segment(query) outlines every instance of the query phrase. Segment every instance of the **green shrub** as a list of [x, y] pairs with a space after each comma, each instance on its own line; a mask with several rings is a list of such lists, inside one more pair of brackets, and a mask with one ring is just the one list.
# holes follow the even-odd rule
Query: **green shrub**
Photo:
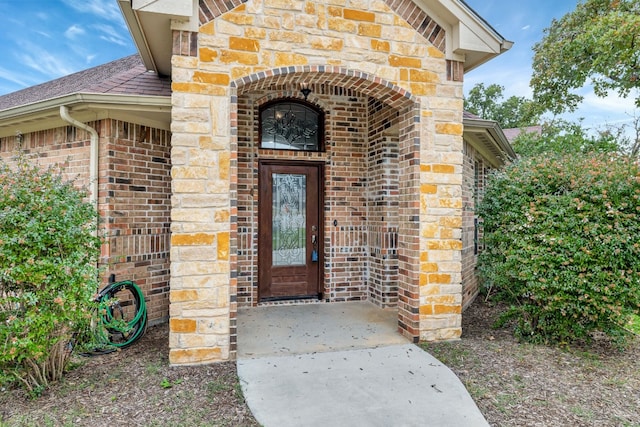
[[0, 382], [7, 383], [18, 381], [32, 393], [36, 394], [51, 382], [60, 378], [69, 359], [69, 343], [74, 331], [87, 329], [94, 309], [92, 298], [98, 287], [97, 261], [100, 251], [100, 239], [95, 235], [97, 215], [94, 207], [85, 200], [86, 192], [75, 187], [73, 182], [65, 181], [59, 170], [43, 169], [30, 163], [20, 156], [15, 168], [0, 164], [0, 278]]
[[630, 316], [640, 312], [640, 177], [638, 164], [630, 159], [609, 154], [554, 155], [546, 154], [518, 161], [491, 177], [478, 214], [484, 219], [484, 236], [486, 249], [479, 258], [479, 272], [488, 293], [509, 303], [510, 309], [502, 316], [501, 321], [515, 320], [517, 336], [533, 341], [569, 343], [589, 339], [596, 330], [623, 341]]

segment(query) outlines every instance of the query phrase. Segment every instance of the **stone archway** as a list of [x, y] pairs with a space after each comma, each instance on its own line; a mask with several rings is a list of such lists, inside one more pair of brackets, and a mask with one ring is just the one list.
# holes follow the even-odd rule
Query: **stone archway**
[[[369, 299], [381, 307], [398, 307], [398, 330], [415, 342], [419, 337], [419, 289], [420, 251], [419, 242], [420, 170], [419, 103], [409, 92], [380, 78], [344, 68], [324, 66], [307, 66], [275, 69], [244, 77], [231, 83], [231, 151], [237, 155], [230, 174], [238, 178], [231, 183], [231, 198], [238, 201], [237, 227], [231, 233], [231, 252], [239, 254], [230, 271], [236, 271], [235, 287], [230, 290], [232, 300], [240, 306], [257, 305], [255, 232], [257, 201], [257, 162], [262, 158], [283, 160], [292, 158], [324, 163], [327, 170], [327, 183], [324, 227], [327, 244], [324, 300], [329, 302], [362, 299]], [[255, 118], [260, 105], [275, 98], [302, 98], [299, 88], [302, 81], [312, 90], [307, 100], [325, 110], [328, 118], [325, 132], [330, 145], [323, 153], [285, 153], [257, 149]]]

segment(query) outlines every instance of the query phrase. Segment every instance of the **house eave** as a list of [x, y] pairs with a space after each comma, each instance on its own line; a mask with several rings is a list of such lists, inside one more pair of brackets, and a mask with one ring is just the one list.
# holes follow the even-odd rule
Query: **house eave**
[[171, 58], [173, 51], [173, 29], [197, 31], [199, 26], [198, 17], [198, 2], [194, 0], [117, 0], [120, 8], [138, 51], [147, 69], [153, 71], [162, 76], [171, 76]]
[[516, 158], [516, 154], [507, 139], [497, 122], [488, 120], [468, 118], [463, 118], [463, 138], [485, 157], [493, 167], [497, 168], [502, 166], [507, 162]]
[[109, 118], [140, 124], [170, 131], [171, 113], [171, 98], [162, 96], [80, 93], [76, 93], [16, 107], [0, 111], [0, 138], [68, 125], [59, 115], [59, 106], [67, 106], [75, 118], [84, 123]]
[[[172, 30], [198, 31], [199, 26], [198, 5], [197, 0], [118, 0], [122, 13], [145, 66], [159, 74], [169, 76], [171, 72], [171, 57], [173, 49]], [[416, 4], [446, 30], [446, 59], [462, 62], [466, 73], [510, 49], [514, 43], [507, 40], [462, 0], [414, 0]]]
[[416, 0], [416, 3], [445, 29], [447, 35], [445, 56], [449, 59], [463, 62], [465, 73], [507, 51], [513, 46], [513, 42], [507, 40], [469, 6], [462, 0]]

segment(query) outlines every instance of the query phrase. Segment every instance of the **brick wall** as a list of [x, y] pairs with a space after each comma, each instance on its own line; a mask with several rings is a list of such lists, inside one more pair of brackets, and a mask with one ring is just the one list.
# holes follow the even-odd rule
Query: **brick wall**
[[399, 118], [398, 111], [390, 108], [378, 100], [370, 98], [368, 107], [369, 121], [368, 137], [369, 141], [367, 153], [368, 180], [367, 184], [369, 249], [370, 261], [369, 294], [371, 301], [382, 307], [396, 307], [398, 300], [398, 227], [399, 185]]
[[[99, 264], [104, 268], [102, 280], [104, 286], [112, 273], [116, 280], [133, 280], [142, 288], [147, 302], [148, 316], [151, 323], [166, 321], [168, 316], [169, 274], [169, 254], [170, 174], [169, 132], [113, 120], [103, 120], [87, 124], [96, 129], [99, 135], [99, 179], [98, 202], [102, 221], [101, 226], [105, 239]], [[64, 166], [66, 176], [83, 186], [89, 186], [90, 136], [84, 131], [71, 126], [67, 126], [22, 135], [21, 145], [25, 153], [44, 166], [56, 164]], [[17, 137], [0, 138], [0, 157], [10, 163], [18, 144]]]
[[106, 220], [104, 226], [107, 238], [101, 262], [108, 267], [106, 279], [113, 273], [117, 281], [133, 280], [141, 287], [147, 299], [148, 315], [151, 323], [168, 320], [169, 275], [170, 200], [171, 194], [170, 163], [170, 132], [115, 120], [105, 120], [100, 123], [99, 133], [105, 136], [100, 143], [99, 203], [101, 214]]
[[[258, 169], [260, 159], [283, 159], [321, 162], [325, 164], [324, 225], [324, 298], [332, 302], [370, 299], [382, 306], [395, 306], [397, 302], [397, 250], [398, 162], [397, 111], [349, 92], [342, 95], [322, 92], [326, 89], [318, 85], [313, 88], [313, 101], [325, 111], [325, 150], [321, 152], [299, 152], [259, 149], [257, 118], [260, 105], [270, 100], [280, 98], [303, 98], [293, 84], [291, 89], [266, 94], [260, 91], [238, 97], [238, 302], [240, 306], [255, 305], [258, 301], [257, 285]], [[395, 136], [390, 132], [388, 138], [377, 132], [394, 125]], [[378, 111], [369, 119], [370, 110]], [[376, 135], [373, 141], [369, 141], [369, 135]]]
[[482, 238], [480, 220], [476, 213], [476, 208], [483, 196], [486, 176], [490, 168], [489, 163], [470, 144], [465, 141], [464, 146], [463, 185], [462, 189], [463, 193], [462, 244], [462, 265], [463, 309], [467, 307], [479, 293], [479, 284], [475, 269], [477, 264], [477, 257], [482, 248]]
[[79, 186], [89, 186], [89, 172], [90, 140], [86, 132], [71, 126], [67, 126], [30, 133], [19, 136], [0, 138], [0, 158], [10, 164], [20, 147], [26, 155], [42, 166], [60, 165], [64, 167], [64, 174], [67, 179], [76, 179]]

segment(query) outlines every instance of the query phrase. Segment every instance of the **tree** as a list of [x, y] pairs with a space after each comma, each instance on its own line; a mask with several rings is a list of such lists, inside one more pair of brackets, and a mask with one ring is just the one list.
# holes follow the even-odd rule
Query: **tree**
[[593, 135], [578, 122], [571, 122], [559, 119], [543, 123], [541, 127], [541, 133], [529, 133], [523, 132], [512, 141], [513, 150], [521, 157], [529, 157], [548, 154], [579, 154], [583, 155], [591, 153], [612, 153], [624, 150], [619, 141], [624, 142], [619, 128], [613, 128], [597, 132]]
[[[605, 97], [611, 90], [626, 98], [632, 90], [640, 88], [640, 0], [587, 0], [578, 4], [575, 10], [565, 15], [559, 20], [554, 20], [546, 30], [543, 39], [534, 46], [533, 72], [531, 83], [534, 93], [534, 100], [554, 114], [575, 110], [583, 98], [573, 91], [591, 84], [596, 95]], [[640, 107], [640, 95], [635, 104]]]
[[504, 87], [497, 84], [492, 84], [486, 87], [481, 83], [473, 87], [464, 101], [464, 109], [467, 111], [487, 120], [494, 120], [503, 128], [518, 128], [536, 125], [541, 115], [539, 109], [534, 102], [523, 97], [512, 96], [503, 102], [503, 97]]

